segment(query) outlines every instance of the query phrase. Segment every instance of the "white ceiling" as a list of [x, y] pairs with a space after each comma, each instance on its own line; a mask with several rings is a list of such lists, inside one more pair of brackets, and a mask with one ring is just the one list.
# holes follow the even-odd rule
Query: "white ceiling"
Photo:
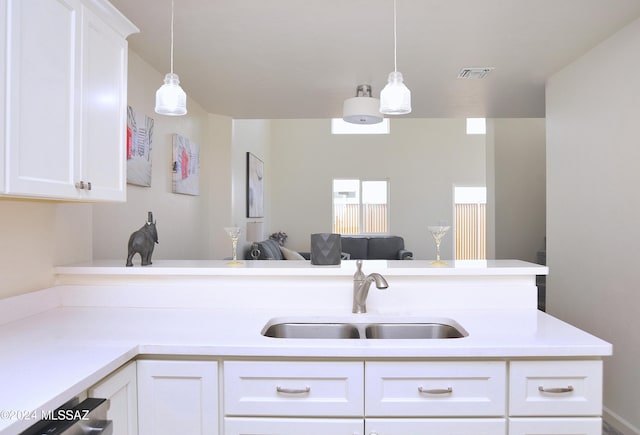
[[[175, 0], [175, 49], [174, 68], [185, 91], [209, 112], [240, 118], [328, 118], [341, 116], [343, 100], [354, 95], [358, 84], [370, 84], [377, 97], [393, 67], [393, 0]], [[544, 117], [544, 87], [547, 78], [640, 15], [640, 0], [397, 0], [398, 26], [398, 68], [412, 92], [413, 117]], [[113, 4], [140, 28], [140, 33], [129, 37], [130, 47], [162, 74], [169, 72], [170, 22], [171, 0], [110, 0]], [[461, 67], [495, 66], [494, 71], [484, 80], [457, 79]]]

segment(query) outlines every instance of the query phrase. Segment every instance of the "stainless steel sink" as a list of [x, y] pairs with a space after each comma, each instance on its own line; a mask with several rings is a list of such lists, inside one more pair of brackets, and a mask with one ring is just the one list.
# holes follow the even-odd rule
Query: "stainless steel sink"
[[291, 319], [278, 321], [274, 319], [263, 328], [262, 335], [274, 338], [305, 339], [448, 339], [465, 337], [469, 334], [454, 321], [449, 319], [440, 319], [417, 321], [379, 321], [359, 322], [360, 319], [352, 319], [356, 321], [339, 321], [335, 319], [324, 321], [317, 320], [309, 321]]
[[360, 338], [360, 334], [358, 328], [354, 325], [346, 323], [298, 323], [289, 322], [274, 324], [265, 329], [263, 333], [264, 336], [278, 338], [295, 338], [318, 339], [356, 339]]
[[365, 337], [371, 339], [440, 339], [461, 338], [465, 336], [461, 331], [452, 325], [439, 323], [378, 323], [367, 325], [365, 329]]

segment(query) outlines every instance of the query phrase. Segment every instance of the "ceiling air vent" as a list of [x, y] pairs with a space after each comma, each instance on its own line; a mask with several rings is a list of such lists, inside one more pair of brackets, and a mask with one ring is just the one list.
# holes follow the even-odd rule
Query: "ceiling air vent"
[[470, 67], [461, 69], [460, 74], [459, 72], [458, 78], [469, 79], [482, 79], [486, 77], [489, 73], [495, 69], [492, 67], [479, 67], [475, 68]]

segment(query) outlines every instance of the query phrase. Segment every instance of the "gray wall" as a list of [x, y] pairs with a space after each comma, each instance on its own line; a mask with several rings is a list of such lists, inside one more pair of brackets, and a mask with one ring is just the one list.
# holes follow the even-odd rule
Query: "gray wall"
[[[309, 251], [309, 234], [316, 232], [331, 232], [332, 178], [388, 178], [390, 185], [390, 233], [404, 236], [406, 248], [414, 252], [415, 258], [426, 259], [435, 258], [435, 245], [426, 227], [444, 220], [453, 223], [453, 185], [480, 186], [485, 184], [485, 136], [467, 136], [464, 119], [392, 119], [390, 135], [331, 135], [330, 120], [315, 120], [272, 120], [271, 159], [272, 194], [272, 227], [274, 231], [283, 230], [289, 234], [291, 248]], [[452, 258], [453, 238], [450, 233], [442, 243], [442, 258]]]
[[[144, 224], [147, 218], [147, 211], [152, 211], [157, 222], [159, 241], [153, 253], [153, 259], [197, 259], [220, 258], [231, 251], [225, 243], [229, 240], [222, 228], [232, 223], [231, 171], [232, 165], [231, 145], [232, 121], [229, 117], [207, 114], [192, 98], [188, 100], [188, 115], [183, 117], [162, 116], [154, 112], [155, 93], [162, 81], [162, 75], [153, 69], [135, 53], [129, 52], [128, 102], [138, 113], [148, 115], [154, 119], [154, 127], [152, 149], [152, 175], [151, 188], [127, 184], [127, 203], [93, 205], [92, 233], [87, 236], [93, 239], [93, 259], [119, 259], [126, 260], [128, 236]], [[172, 193], [172, 137], [176, 132], [200, 146], [200, 196], [176, 194]], [[139, 255], [134, 258], [134, 265], [139, 265]]]
[[[466, 136], [464, 119], [400, 119], [391, 120], [391, 135], [331, 135], [329, 120], [308, 120], [234, 121], [234, 153], [254, 149], [265, 161], [268, 194], [266, 200], [270, 211], [265, 218], [265, 236], [274, 231], [285, 231], [289, 234], [288, 246], [300, 250], [308, 250], [309, 233], [331, 231], [331, 179], [340, 177], [369, 178], [388, 177], [391, 185], [391, 233], [402, 235], [417, 258], [428, 259], [435, 256], [434, 244], [425, 227], [441, 220], [452, 222], [452, 194], [454, 185], [487, 185], [489, 191], [488, 218], [489, 258], [517, 258], [536, 262], [536, 252], [543, 248], [545, 232], [545, 140], [543, 119], [505, 119], [489, 120], [487, 136]], [[443, 244], [443, 257], [452, 258], [453, 235], [449, 235]], [[236, 175], [238, 182], [244, 190], [244, 181]], [[494, 219], [501, 223], [495, 232]]]
[[546, 200], [545, 119], [511, 118], [513, 119], [491, 119], [494, 126], [495, 210], [495, 257], [503, 259], [520, 259], [537, 263], [537, 252], [544, 249], [544, 241], [546, 234]]
[[605, 360], [604, 399], [608, 420], [617, 424], [625, 434], [640, 433], [640, 337], [640, 299], [638, 265], [640, 261], [640, 201], [638, 196], [640, 151], [638, 140], [640, 82], [632, 72], [640, 70], [640, 21], [636, 21], [553, 76], [547, 86], [547, 218], [549, 275], [547, 289], [547, 306], [550, 313], [591, 332], [613, 343], [614, 356]]

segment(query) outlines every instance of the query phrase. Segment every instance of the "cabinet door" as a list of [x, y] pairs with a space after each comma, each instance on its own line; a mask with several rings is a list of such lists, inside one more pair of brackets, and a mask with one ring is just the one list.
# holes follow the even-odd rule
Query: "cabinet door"
[[388, 435], [453, 435], [506, 435], [506, 429], [507, 425], [505, 419], [486, 419], [480, 418], [446, 419], [433, 418], [427, 419], [386, 419], [368, 418], [365, 422], [365, 434]]
[[334, 435], [362, 435], [364, 427], [363, 419], [295, 418], [225, 418], [224, 423], [224, 435], [325, 435], [329, 434]]
[[424, 362], [367, 362], [365, 367], [366, 391], [365, 407], [367, 416], [404, 416], [408, 417], [431, 416], [439, 417], [454, 416], [504, 416], [506, 412], [506, 363], [502, 361], [426, 361]]
[[[5, 155], [5, 151], [6, 147], [5, 140], [6, 127], [5, 122], [7, 110], [7, 102], [5, 90], [7, 82], [7, 76], [6, 71], [8, 63], [7, 53], [7, 47], [8, 37], [7, 32], [0, 32], [0, 83], [6, 84], [0, 87], [0, 194], [6, 194], [5, 175], [5, 168], [6, 164]], [[0, 0], [0, 27], [8, 30], [9, 26], [7, 11], [7, 6], [8, 0]]]
[[80, 155], [81, 171], [76, 178], [76, 182], [82, 181], [85, 188], [80, 189], [82, 199], [95, 200], [122, 201], [126, 199], [125, 147], [126, 143], [127, 41], [108, 25], [86, 8], [83, 13], [82, 126]]
[[138, 415], [140, 435], [174, 435], [178, 434], [201, 435], [214, 435], [218, 433], [218, 414], [217, 363], [212, 361], [164, 361], [142, 360], [138, 362]]
[[107, 415], [109, 419], [113, 421], [113, 435], [136, 435], [138, 432], [137, 408], [138, 400], [137, 396], [136, 363], [135, 361], [119, 369], [97, 384], [88, 390], [89, 397], [106, 398], [110, 400], [110, 406]]
[[600, 416], [602, 412], [602, 361], [516, 361], [510, 363], [510, 396], [509, 407], [511, 416]]
[[80, 104], [79, 77], [80, 71], [79, 64], [80, 49], [77, 40], [81, 27], [81, 6], [78, 0], [8, 0], [9, 8], [7, 23], [8, 53], [5, 124], [7, 141], [5, 145], [7, 193], [19, 195], [58, 198], [78, 198], [74, 177], [77, 165], [76, 151], [79, 140], [79, 116]]
[[602, 435], [602, 422], [601, 418], [511, 418], [509, 422], [509, 435]]
[[363, 402], [363, 362], [295, 361], [224, 361], [224, 399], [226, 415], [279, 416], [362, 416], [364, 407]]

